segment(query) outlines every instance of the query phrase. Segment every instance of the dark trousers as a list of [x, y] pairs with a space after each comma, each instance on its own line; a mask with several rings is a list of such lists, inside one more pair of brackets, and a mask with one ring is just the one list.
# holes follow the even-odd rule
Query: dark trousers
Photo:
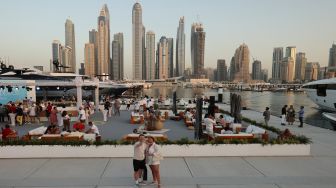
[[4, 122], [5, 114], [0, 114], [0, 122]]
[[303, 124], [303, 117], [299, 117], [300, 125], [302, 128]]
[[142, 177], [144, 181], [147, 181], [147, 167], [145, 164], [145, 168], [144, 166]]

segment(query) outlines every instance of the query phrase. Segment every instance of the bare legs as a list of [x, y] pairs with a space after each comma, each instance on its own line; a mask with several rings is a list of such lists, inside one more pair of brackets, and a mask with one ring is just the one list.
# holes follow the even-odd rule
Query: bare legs
[[159, 185], [161, 184], [160, 177], [159, 165], [149, 165], [151, 169], [153, 178], [153, 182], [157, 183]]

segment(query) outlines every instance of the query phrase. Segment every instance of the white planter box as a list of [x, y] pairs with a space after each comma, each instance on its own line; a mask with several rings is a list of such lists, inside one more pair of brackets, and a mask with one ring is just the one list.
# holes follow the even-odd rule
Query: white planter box
[[[295, 145], [267, 145], [263, 146], [259, 144], [246, 144], [242, 145], [227, 144], [223, 145], [165, 145], [160, 148], [164, 157], [194, 157], [217, 156], [310, 156], [310, 144], [305, 145], [301, 144]], [[133, 157], [133, 146], [131, 145], [114, 146], [110, 145], [106, 145], [97, 147], [95, 146], [6, 146], [0, 147], [0, 158], [69, 158], [112, 157]]]

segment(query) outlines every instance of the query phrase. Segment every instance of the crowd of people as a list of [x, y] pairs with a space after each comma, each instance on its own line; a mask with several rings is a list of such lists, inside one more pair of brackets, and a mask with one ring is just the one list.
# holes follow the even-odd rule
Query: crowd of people
[[[293, 105], [290, 105], [289, 109], [288, 107], [287, 109], [288, 105], [284, 105], [281, 111], [281, 125], [285, 126], [287, 122], [288, 125], [293, 125], [293, 124], [295, 121], [296, 113], [294, 108]], [[301, 106], [298, 112], [298, 115], [300, 123], [299, 127], [302, 128], [303, 126], [304, 110], [304, 106]]]
[[40, 123], [40, 119], [38, 115], [42, 110], [42, 104], [38, 103], [36, 103], [30, 99], [26, 99], [21, 102], [17, 103], [10, 101], [6, 104], [0, 104], [0, 122], [7, 122], [12, 126], [18, 125], [21, 126], [25, 124], [36, 123]]

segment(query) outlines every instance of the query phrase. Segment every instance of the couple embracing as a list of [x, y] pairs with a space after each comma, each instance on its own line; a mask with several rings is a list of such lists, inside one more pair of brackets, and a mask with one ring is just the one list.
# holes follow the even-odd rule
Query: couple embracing
[[159, 170], [160, 162], [163, 158], [159, 147], [155, 142], [155, 140], [153, 136], [149, 136], [145, 137], [145, 135], [141, 134], [140, 133], [138, 142], [135, 143], [134, 148], [134, 156], [133, 160], [134, 176], [135, 184], [138, 185], [140, 184], [145, 185], [144, 179], [145, 180], [147, 180], [147, 172], [146, 163], [150, 168], [152, 172], [153, 180], [152, 185], [160, 185], [160, 172]]

